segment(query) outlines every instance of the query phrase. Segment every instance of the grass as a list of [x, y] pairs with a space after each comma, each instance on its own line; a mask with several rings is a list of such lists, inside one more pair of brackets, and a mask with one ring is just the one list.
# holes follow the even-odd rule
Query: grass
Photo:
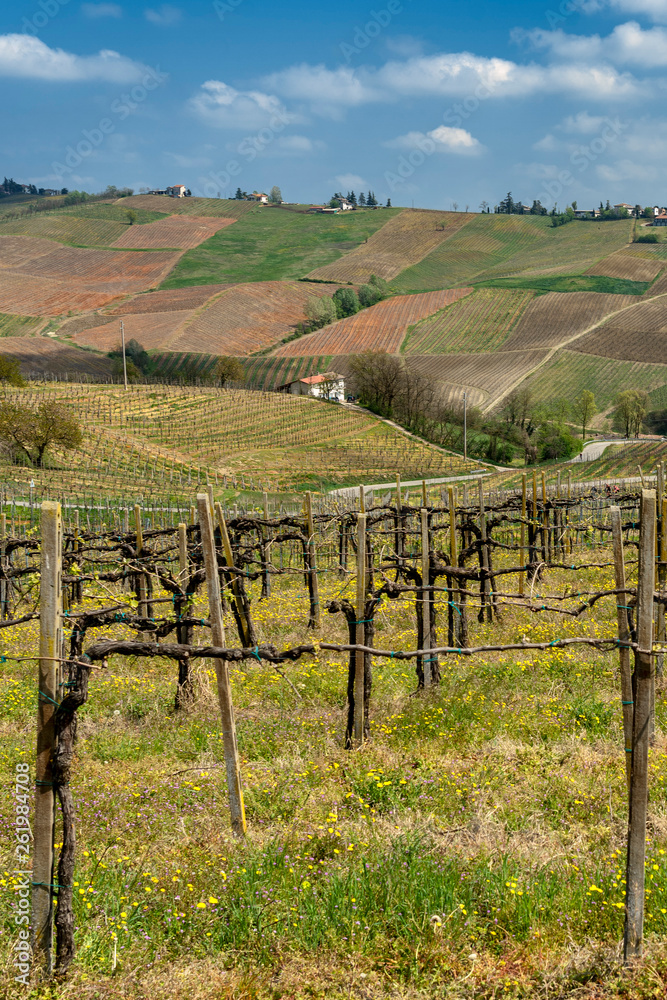
[[[657, 737], [650, 756], [650, 832], [647, 861], [647, 959], [634, 970], [622, 972], [618, 947], [623, 931], [624, 853], [627, 813], [617, 657], [583, 650], [483, 655], [472, 661], [445, 660], [440, 687], [417, 698], [411, 666], [378, 660], [374, 668], [371, 741], [354, 754], [342, 749], [347, 666], [340, 655], [326, 653], [282, 668], [301, 698], [266, 664], [231, 670], [249, 829], [243, 844], [231, 838], [213, 670], [198, 667], [198, 703], [188, 712], [173, 714], [175, 664], [111, 657], [107, 668], [92, 675], [89, 702], [82, 711], [72, 782], [78, 826], [75, 906], [78, 954], [69, 982], [31, 990], [32, 1000], [76, 997], [214, 1000], [223, 997], [316, 1000], [440, 997], [444, 1000], [495, 1000], [499, 997], [644, 999], [663, 995], [666, 981], [667, 887], [667, 707], [663, 685], [656, 696]], [[2, 812], [11, 815], [11, 782], [16, 762], [33, 760], [36, 695], [33, 664], [11, 660], [0, 663]], [[615, 634], [615, 603], [609, 598], [579, 620], [539, 616], [509, 608], [495, 627], [472, 622], [472, 642]], [[280, 645], [309, 640], [303, 585], [280, 577], [269, 600], [260, 603], [253, 583], [253, 613], [260, 637]], [[390, 649], [414, 644], [414, 598], [388, 602], [378, 617], [379, 640]], [[27, 995], [8, 975], [13, 927], [10, 891], [1, 904], [7, 1000]], [[31, 622], [3, 635], [2, 653], [35, 655], [38, 627]], [[613, 587], [608, 568], [577, 573], [577, 589]], [[551, 570], [540, 585], [540, 596], [562, 594], [572, 575]], [[344, 638], [340, 617], [325, 616], [322, 636]], [[8, 837], [2, 845], [6, 889], [15, 881]], [[339, 594], [342, 581], [323, 575], [322, 600]], [[605, 562], [609, 553], [589, 550], [576, 561]], [[446, 621], [446, 605], [437, 597], [439, 620]], [[236, 642], [233, 618], [227, 614], [228, 635]], [[200, 595], [193, 614], [208, 613]], [[104, 632], [121, 638], [121, 624]]]
[[624, 279], [590, 275], [557, 275], [537, 276], [499, 278], [478, 282], [475, 287], [488, 288], [523, 289], [533, 289], [544, 293], [551, 292], [593, 292], [626, 295], [643, 295], [650, 286], [650, 282], [635, 281]]
[[475, 283], [512, 275], [530, 277], [565, 271], [569, 274], [583, 272], [599, 260], [626, 245], [631, 237], [631, 220], [606, 223], [573, 223], [565, 227], [552, 228], [548, 217], [524, 216], [478, 215], [462, 229], [416, 265], [406, 270], [391, 282], [395, 291], [412, 292]]
[[9, 337], [24, 336], [35, 332], [44, 325], [44, 319], [40, 317], [0, 313], [0, 337]]
[[160, 287], [167, 288], [223, 282], [244, 282], [298, 279], [314, 269], [335, 260], [364, 241], [400, 210], [382, 209], [367, 213], [348, 212], [338, 216], [308, 215], [267, 209], [249, 213], [196, 248], [186, 252]]
[[533, 298], [531, 291], [493, 290], [479, 289], [472, 294], [411, 327], [401, 347], [402, 353], [422, 354], [427, 353], [477, 352], [493, 351], [500, 348], [508, 338]]

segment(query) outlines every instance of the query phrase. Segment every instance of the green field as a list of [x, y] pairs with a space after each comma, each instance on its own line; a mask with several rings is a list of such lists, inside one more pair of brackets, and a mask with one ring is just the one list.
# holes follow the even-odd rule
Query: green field
[[400, 209], [380, 209], [370, 212], [349, 212], [334, 216], [300, 214], [272, 209], [262, 209], [247, 214], [233, 225], [219, 232], [196, 248], [187, 251], [160, 287], [169, 288], [224, 282], [245, 282], [298, 279], [318, 267], [331, 262], [357, 246], [385, 224]]
[[522, 388], [527, 386], [533, 394], [534, 398], [547, 401], [562, 398], [573, 400], [586, 389], [594, 391], [598, 410], [603, 411], [612, 406], [618, 393], [628, 388], [636, 388], [650, 391], [667, 385], [667, 365], [615, 360], [576, 352], [564, 349], [557, 352], [552, 359], [522, 383]]
[[44, 320], [40, 317], [18, 315], [12, 314], [0, 313], [0, 337], [12, 337], [23, 336], [31, 334], [44, 325]]
[[495, 351], [506, 341], [533, 297], [532, 291], [512, 291], [481, 289], [417, 324], [411, 328], [401, 348], [402, 353], [416, 354], [463, 353]]
[[403, 272], [390, 283], [397, 292], [418, 292], [474, 283], [512, 274], [565, 271], [580, 274], [597, 261], [626, 245], [631, 237], [631, 221], [621, 220], [616, 222], [590, 223], [576, 222], [554, 229], [548, 217], [529, 216], [477, 215], [462, 229], [416, 265]]
[[542, 292], [593, 292], [626, 295], [643, 295], [650, 287], [652, 283], [603, 276], [581, 275], [561, 275], [537, 276], [522, 276], [491, 279], [475, 283], [479, 288], [533, 289]]

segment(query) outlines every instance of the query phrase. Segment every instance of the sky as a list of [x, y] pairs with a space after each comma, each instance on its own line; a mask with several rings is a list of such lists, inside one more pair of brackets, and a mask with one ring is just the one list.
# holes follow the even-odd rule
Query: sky
[[664, 205], [667, 201], [667, 0], [576, 0], [448, 2], [425, 0], [341, 0], [332, 5], [293, 0], [191, 0], [166, 4], [64, 0], [18, 0], [0, 10], [1, 173], [38, 186], [100, 191], [109, 184], [138, 190], [183, 183], [196, 195], [215, 197], [279, 186], [286, 201], [320, 202], [338, 191], [373, 191], [381, 203], [439, 209], [493, 207], [511, 190], [514, 200], [588, 209], [604, 201]]

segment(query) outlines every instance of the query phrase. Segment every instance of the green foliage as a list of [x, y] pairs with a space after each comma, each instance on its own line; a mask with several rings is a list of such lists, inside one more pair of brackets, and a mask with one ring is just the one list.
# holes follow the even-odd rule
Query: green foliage
[[539, 442], [539, 456], [542, 461], [566, 461], [580, 452], [582, 448], [582, 442], [571, 434], [565, 429], [553, 424], [546, 424], [540, 429]]
[[27, 385], [20, 371], [20, 364], [18, 359], [0, 354], [0, 383], [21, 387]]
[[619, 393], [616, 402], [616, 406], [614, 414], [614, 419], [616, 426], [622, 428], [626, 437], [637, 436], [641, 433], [644, 421], [648, 411], [648, 395], [646, 391], [641, 389], [627, 389]]
[[334, 261], [363, 242], [399, 211], [395, 209], [379, 209], [371, 213], [347, 212], [334, 217], [323, 215], [308, 215], [291, 211], [262, 210], [250, 212], [197, 247], [185, 253], [162, 285], [167, 288], [225, 282], [241, 282], [297, 279], [317, 268]]
[[312, 330], [318, 329], [336, 321], [337, 317], [336, 307], [332, 299], [327, 296], [320, 297], [312, 296], [307, 300], [305, 309], [306, 315], [309, 321], [309, 325]]
[[214, 370], [215, 377], [223, 387], [231, 382], [245, 382], [246, 376], [244, 366], [238, 357], [221, 356], [216, 363]]
[[337, 317], [340, 319], [356, 314], [360, 308], [360, 301], [354, 289], [350, 288], [338, 288], [332, 298], [336, 311]]
[[76, 449], [82, 444], [83, 436], [79, 422], [67, 406], [56, 400], [42, 402], [35, 410], [26, 405], [0, 400], [0, 438], [13, 454], [25, 456], [37, 468], [42, 467], [46, 451], [54, 446], [64, 451]]
[[634, 243], [645, 244], [655, 244], [660, 242], [659, 238], [657, 233], [652, 232], [650, 233], [643, 233], [635, 237]]
[[535, 276], [498, 278], [478, 282], [475, 287], [500, 288], [532, 289], [543, 292], [569, 292], [588, 291], [626, 295], [643, 295], [651, 283], [596, 275], [533, 275]]
[[125, 215], [130, 225], [136, 224], [138, 216], [137, 212], [131, 209], [125, 210]]

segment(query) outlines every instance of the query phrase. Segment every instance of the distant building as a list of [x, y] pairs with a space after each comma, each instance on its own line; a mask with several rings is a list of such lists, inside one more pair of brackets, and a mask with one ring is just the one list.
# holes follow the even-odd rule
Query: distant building
[[625, 209], [633, 218], [635, 215], [635, 206], [625, 203], [620, 203], [622, 204], [617, 204], [613, 206], [614, 209], [619, 211]]
[[269, 204], [269, 197], [264, 193], [253, 192], [252, 194], [247, 196], [246, 200], [258, 202], [264, 204]]
[[326, 372], [292, 381], [279, 386], [278, 391], [295, 395], [308, 396], [329, 400], [345, 401], [345, 380], [343, 376], [334, 372]]
[[667, 225], [667, 212], [663, 212], [662, 214], [657, 215], [654, 219], [653, 225], [662, 227]]
[[153, 195], [167, 195], [167, 189], [153, 189], [148, 192], [148, 194]]
[[581, 219], [590, 217], [594, 218], [598, 218], [600, 216], [600, 212], [599, 207], [595, 209], [587, 210], [579, 209], [575, 210], [575, 217]]
[[187, 189], [185, 185], [179, 184], [168, 187], [166, 190], [168, 196], [181, 198], [185, 197]]
[[343, 211], [353, 210], [356, 206], [346, 198], [339, 198], [340, 206]]

